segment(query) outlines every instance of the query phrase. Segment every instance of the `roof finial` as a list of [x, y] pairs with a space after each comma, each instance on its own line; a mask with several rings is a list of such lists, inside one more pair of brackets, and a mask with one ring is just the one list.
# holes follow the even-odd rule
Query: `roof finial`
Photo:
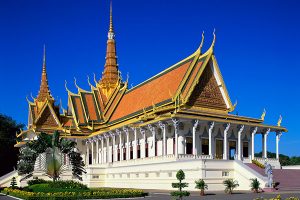
[[114, 39], [114, 31], [113, 24], [112, 9], [112, 0], [110, 2], [110, 19], [109, 26], [108, 39]]
[[200, 45], [197, 51], [199, 51], [201, 54], [201, 50], [203, 46], [204, 40], [204, 30], [202, 33], [202, 37]]
[[46, 48], [44, 43], [43, 52], [43, 73], [46, 73]]
[[216, 29], [214, 28], [213, 34], [213, 38], [212, 47], [214, 47], [216, 39], [216, 33], [215, 35]]

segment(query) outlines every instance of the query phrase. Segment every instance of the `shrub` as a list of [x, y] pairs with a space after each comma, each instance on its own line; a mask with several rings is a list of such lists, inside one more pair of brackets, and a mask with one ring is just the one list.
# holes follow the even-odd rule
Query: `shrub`
[[17, 178], [13, 177], [11, 182], [10, 185], [11, 188], [17, 188], [17, 184], [16, 179]]
[[117, 198], [141, 197], [147, 195], [142, 190], [132, 189], [107, 189], [109, 188], [102, 189], [98, 189], [80, 192], [53, 192], [55, 193], [49, 192], [29, 192], [16, 189], [9, 188], [5, 188], [3, 193], [8, 193], [13, 196], [21, 198], [27, 200], [65, 200], [86, 199], [95, 199], [100, 198], [102, 199]]
[[225, 193], [232, 194], [232, 192], [235, 188], [239, 186], [238, 182], [233, 180], [234, 179], [227, 179], [223, 181], [223, 183], [225, 186]]
[[32, 180], [27, 181], [28, 186], [29, 186], [37, 184], [48, 183], [52, 181], [47, 181], [43, 179], [34, 179]]
[[50, 181], [49, 183], [49, 187], [55, 188], [70, 189], [87, 189], [87, 186], [79, 182], [75, 181], [71, 181], [73, 180], [69, 181], [56, 181], [54, 182]]
[[196, 189], [200, 189], [200, 195], [203, 196], [204, 194], [204, 190], [207, 190], [208, 188], [208, 187], [204, 180], [202, 179], [197, 180], [199, 181], [195, 181], [196, 186], [195, 187]]
[[176, 177], [179, 182], [180, 183], [172, 183], [172, 187], [174, 188], [178, 188], [179, 190], [180, 191], [171, 192], [171, 196], [179, 197], [179, 199], [182, 199], [183, 196], [189, 196], [190, 194], [190, 193], [186, 191], [182, 191], [182, 188], [188, 187], [188, 183], [184, 183], [181, 181], [185, 179], [185, 173], [181, 170], [179, 170], [176, 175]]
[[251, 180], [251, 185], [250, 183], [251, 190], [257, 193], [258, 193], [259, 189], [262, 189], [260, 187], [260, 183], [257, 179], [257, 178], [253, 179], [249, 179]]

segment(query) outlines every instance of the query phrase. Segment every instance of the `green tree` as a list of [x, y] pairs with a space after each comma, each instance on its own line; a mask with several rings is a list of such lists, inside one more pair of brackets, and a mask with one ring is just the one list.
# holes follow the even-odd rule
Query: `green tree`
[[32, 141], [28, 142], [25, 146], [20, 149], [20, 152], [18, 164], [18, 171], [20, 175], [26, 175], [24, 179], [31, 177], [34, 170], [34, 165], [36, 160], [39, 155], [43, 154], [44, 156], [41, 157], [44, 168], [45, 173], [51, 178], [55, 181], [59, 179], [60, 175], [65, 171], [65, 166], [63, 162], [65, 157], [69, 158], [72, 169], [73, 176], [81, 180], [82, 173], [85, 173], [84, 164], [81, 155], [77, 151], [76, 147], [77, 143], [73, 141], [63, 138], [59, 138], [60, 134], [56, 131], [53, 135], [49, 135], [45, 133], [39, 134], [37, 140]]
[[13, 177], [11, 182], [10, 187], [14, 189], [15, 187], [16, 189], [17, 185], [16, 179], [17, 178]]
[[174, 188], [178, 188], [179, 190], [180, 191], [175, 191], [171, 192], [171, 195], [177, 197], [179, 197], [180, 200], [185, 196], [189, 196], [190, 194], [190, 193], [186, 191], [182, 191], [183, 188], [188, 187], [188, 183], [181, 182], [185, 179], [185, 172], [184, 174], [183, 170], [179, 170], [176, 175], [176, 177], [179, 182], [180, 183], [172, 183], [172, 187]]
[[17, 164], [18, 156], [18, 149], [14, 147], [14, 146], [16, 142], [16, 133], [20, 133], [20, 129], [24, 129], [24, 125], [18, 123], [10, 117], [6, 116], [7, 115], [0, 114], [0, 163], [2, 164], [0, 168], [0, 176], [12, 171], [16, 165]]
[[260, 188], [260, 184], [262, 184], [256, 179], [258, 178], [251, 178], [253, 179], [249, 179], [251, 180], [251, 185], [250, 183], [251, 190], [255, 192], [255, 193], [259, 193], [258, 192]]
[[239, 186], [238, 182], [233, 180], [234, 179], [227, 179], [223, 181], [223, 183], [225, 186], [225, 193], [232, 194], [233, 190], [237, 187]]
[[198, 179], [200, 180], [195, 181], [196, 186], [195, 187], [196, 189], [200, 189], [200, 195], [203, 196], [204, 196], [204, 191], [208, 189], [208, 187], [204, 180], [202, 179]]
[[[280, 163], [282, 166], [293, 165], [300, 165], [300, 157], [298, 156], [289, 157], [289, 156], [283, 154], [279, 154], [279, 159]], [[273, 153], [268, 151], [267, 153], [267, 157], [270, 158], [276, 158], [276, 153]], [[255, 154], [255, 157], [262, 157], [262, 152], [260, 152]]]

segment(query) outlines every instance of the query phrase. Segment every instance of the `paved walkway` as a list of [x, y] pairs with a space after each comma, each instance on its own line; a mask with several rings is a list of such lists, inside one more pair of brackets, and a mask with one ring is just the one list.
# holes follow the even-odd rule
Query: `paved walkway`
[[[198, 199], [208, 200], [253, 200], [253, 199], [262, 197], [263, 198], [269, 198], [267, 199], [273, 198], [280, 194], [283, 200], [288, 197], [292, 197], [291, 196], [300, 198], [300, 191], [295, 191], [297, 192], [289, 192], [269, 193], [260, 193], [258, 194], [246, 192], [237, 192], [231, 195], [226, 194], [223, 192], [208, 192], [206, 196], [202, 196], [201, 197], [199, 193], [192, 192], [190, 197], [185, 197], [184, 200], [200, 200]], [[157, 192], [151, 191], [149, 197], [146, 197], [146, 199], [161, 200], [170, 200], [173, 198], [168, 194], [170, 193], [162, 192]]]
[[0, 200], [16, 200], [16, 199], [5, 195], [1, 193], [0, 194]]

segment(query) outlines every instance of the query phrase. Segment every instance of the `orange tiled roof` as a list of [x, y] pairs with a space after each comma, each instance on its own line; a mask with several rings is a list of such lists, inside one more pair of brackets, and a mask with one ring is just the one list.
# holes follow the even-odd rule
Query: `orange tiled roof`
[[139, 85], [125, 93], [118, 105], [110, 120], [112, 122], [126, 116], [131, 115], [148, 107], [155, 105], [172, 98], [177, 90], [185, 74], [193, 59], [193, 57], [188, 60], [175, 66], [168, 70], [162, 73]]

